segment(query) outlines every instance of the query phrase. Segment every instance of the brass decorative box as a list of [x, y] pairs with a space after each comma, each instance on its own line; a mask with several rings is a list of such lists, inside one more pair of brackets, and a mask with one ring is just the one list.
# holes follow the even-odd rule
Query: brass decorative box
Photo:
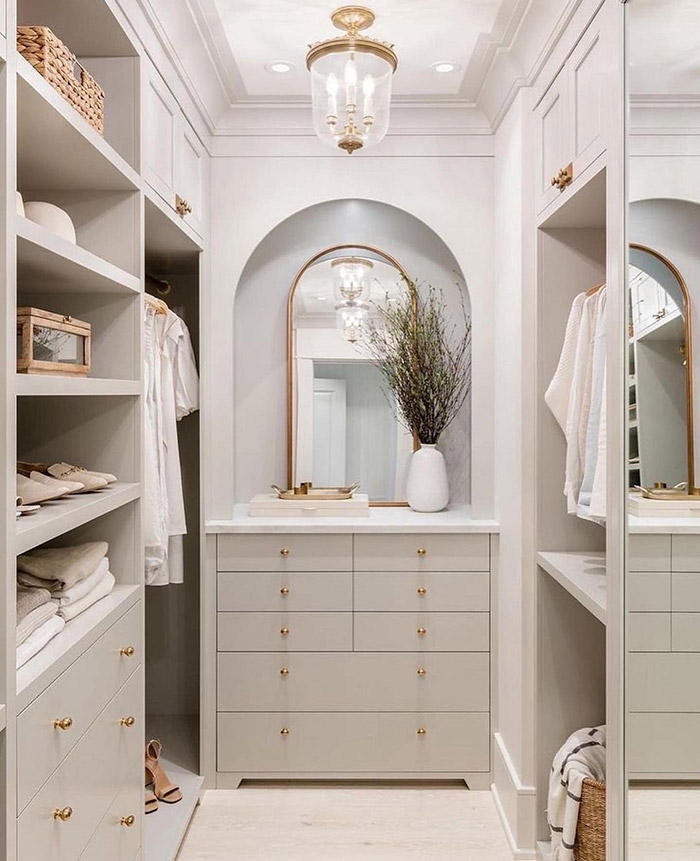
[[87, 376], [90, 370], [91, 332], [91, 324], [68, 316], [30, 307], [17, 308], [17, 373], [71, 376]]

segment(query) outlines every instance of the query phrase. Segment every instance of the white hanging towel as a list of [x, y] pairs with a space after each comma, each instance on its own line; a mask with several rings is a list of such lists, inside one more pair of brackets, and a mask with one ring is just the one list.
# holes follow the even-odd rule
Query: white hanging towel
[[565, 432], [575, 366], [576, 351], [584, 303], [586, 299], [586, 293], [581, 293], [575, 297], [568, 317], [562, 349], [556, 370], [544, 397], [547, 404], [561, 428]]
[[552, 839], [553, 861], [573, 861], [573, 852], [576, 836], [583, 781], [587, 778], [605, 782], [606, 766], [606, 733], [605, 726], [581, 729], [571, 735], [555, 756], [550, 775], [547, 816]]

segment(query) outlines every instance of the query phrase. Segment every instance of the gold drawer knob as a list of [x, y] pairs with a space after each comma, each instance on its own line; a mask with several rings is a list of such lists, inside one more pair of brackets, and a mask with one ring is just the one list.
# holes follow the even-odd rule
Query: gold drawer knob
[[427, 554], [427, 550], [423, 547], [419, 547], [417, 550], [417, 554], [420, 556], [424, 556]]
[[280, 669], [280, 673], [282, 676], [286, 676], [290, 674], [290, 672], [289, 668], [285, 667], [284, 667]]
[[420, 736], [423, 736], [427, 734], [427, 730], [423, 727], [419, 727], [417, 730], [417, 734]]
[[71, 717], [66, 717], [62, 718], [58, 718], [53, 720], [53, 726], [55, 729], [66, 730], [70, 729], [73, 725], [73, 721]]
[[417, 589], [417, 593], [419, 596], [423, 596], [427, 594], [427, 589], [424, 587], [420, 587]]
[[130, 828], [135, 824], [135, 817], [132, 815], [121, 818], [120, 823], [123, 826]]
[[284, 557], [285, 557], [289, 556], [290, 552], [290, 548], [283, 547], [280, 551], [280, 555]]
[[181, 195], [176, 194], [176, 212], [182, 217], [192, 212], [192, 208], [188, 201], [180, 196]]
[[59, 820], [63, 822], [68, 821], [71, 817], [73, 813], [72, 808], [68, 806], [61, 809], [58, 808], [54, 810], [53, 815], [54, 820]]
[[132, 646], [128, 646], [120, 649], [120, 655], [126, 657], [133, 657], [135, 653], [135, 648]]
[[280, 734], [283, 736], [287, 736], [290, 734], [290, 730], [286, 727], [284, 727], [280, 730]]
[[285, 597], [289, 595], [291, 590], [287, 587], [282, 587], [280, 590], [280, 594]]
[[424, 636], [427, 632], [427, 630], [423, 627], [419, 627], [417, 630], [417, 634], [420, 636]]
[[426, 669], [421, 667], [417, 669], [417, 674], [420, 676], [425, 676], [427, 673]]
[[128, 716], [120, 719], [120, 725], [123, 727], [130, 728], [134, 726], [135, 722], [135, 718], [132, 716]]
[[280, 629], [280, 633], [283, 637], [289, 635], [290, 631], [288, 627], [285, 626]]

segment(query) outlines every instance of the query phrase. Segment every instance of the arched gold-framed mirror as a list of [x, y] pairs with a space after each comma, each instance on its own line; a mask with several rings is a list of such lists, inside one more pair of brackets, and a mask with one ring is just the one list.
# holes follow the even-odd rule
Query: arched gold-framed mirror
[[695, 486], [694, 447], [694, 410], [691, 309], [688, 287], [680, 271], [665, 255], [646, 245], [630, 243], [628, 288], [629, 302], [629, 358], [630, 402], [629, 485], [651, 487], [660, 482], [670, 487], [685, 482], [690, 493]]
[[405, 290], [414, 305], [416, 301], [416, 290], [405, 269], [392, 255], [377, 247], [359, 243], [346, 243], [324, 248], [307, 260], [297, 273], [290, 286], [287, 303], [287, 482], [289, 489], [308, 481], [317, 486], [344, 486], [360, 481], [360, 491], [368, 494], [371, 506], [405, 506], [405, 482], [410, 456], [417, 446], [413, 435], [401, 426], [379, 372], [356, 345], [363, 317], [381, 301], [393, 301]]

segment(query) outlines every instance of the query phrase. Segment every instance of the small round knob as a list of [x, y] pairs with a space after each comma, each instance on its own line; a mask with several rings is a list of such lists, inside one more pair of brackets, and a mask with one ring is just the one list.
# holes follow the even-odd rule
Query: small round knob
[[419, 596], [423, 596], [427, 594], [427, 589], [424, 587], [420, 587], [417, 589], [417, 593]]
[[419, 627], [417, 630], [417, 634], [420, 636], [424, 636], [427, 632], [427, 630], [423, 627]]
[[120, 823], [123, 826], [131, 828], [135, 823], [135, 817], [132, 815], [121, 818]]
[[427, 552], [426, 548], [420, 547], [417, 550], [417, 554], [420, 556], [425, 556]]
[[63, 822], [67, 821], [72, 817], [73, 811], [71, 807], [65, 807], [61, 809], [58, 808], [54, 810], [53, 815], [54, 820], [59, 820]]
[[285, 667], [284, 667], [280, 669], [280, 673], [282, 676], [286, 676], [290, 674], [290, 672], [289, 668]]
[[552, 187], [557, 186], [559, 182], [559, 177], [557, 176], [555, 176], [551, 178], [551, 185]]
[[130, 657], [134, 656], [135, 652], [135, 648], [132, 646], [128, 646], [120, 649], [120, 655], [126, 657]]
[[58, 719], [58, 718], [53, 721], [53, 725], [55, 729], [66, 730], [70, 729], [73, 725], [73, 721], [71, 717], [66, 717]]
[[285, 586], [280, 589], [280, 594], [285, 597], [289, 595], [290, 594], [290, 590], [289, 588]]
[[288, 627], [285, 626], [280, 629], [280, 634], [283, 636], [287, 636], [290, 632]]
[[417, 734], [420, 736], [426, 735], [427, 731], [424, 727], [419, 727], [417, 730]]
[[426, 669], [421, 667], [417, 669], [417, 674], [420, 676], [425, 676], [427, 673]]
[[120, 719], [120, 725], [123, 727], [130, 728], [134, 726], [135, 722], [135, 718], [132, 716], [128, 716]]
[[290, 552], [289, 548], [283, 547], [285, 548], [280, 549], [280, 555], [284, 557], [287, 557], [290, 553]]
[[284, 727], [280, 730], [280, 734], [283, 736], [287, 736], [290, 734], [290, 730], [286, 727]]

